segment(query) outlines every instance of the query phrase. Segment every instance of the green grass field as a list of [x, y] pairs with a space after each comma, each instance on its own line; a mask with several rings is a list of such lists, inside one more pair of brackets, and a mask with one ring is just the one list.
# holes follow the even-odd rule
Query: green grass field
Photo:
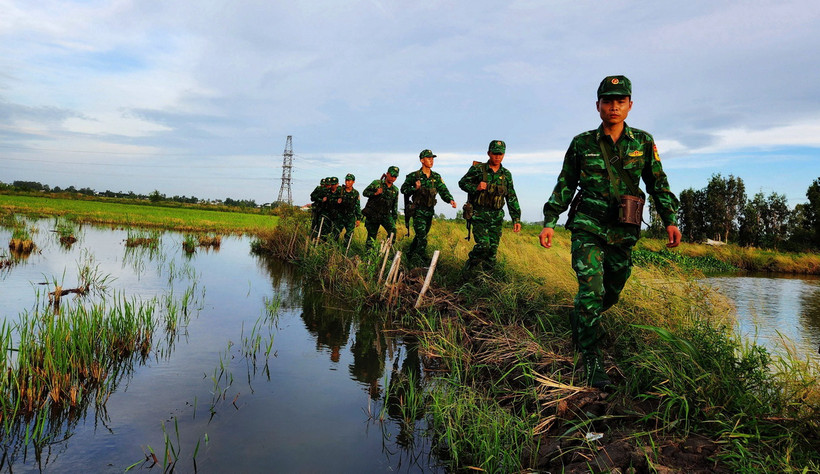
[[81, 200], [28, 196], [0, 195], [0, 215], [4, 215], [18, 213], [36, 217], [61, 216], [79, 222], [101, 224], [130, 225], [168, 229], [190, 232], [242, 233], [255, 234], [275, 227], [278, 221], [277, 216], [249, 213], [213, 211], [208, 210], [119, 203], [101, 201]]

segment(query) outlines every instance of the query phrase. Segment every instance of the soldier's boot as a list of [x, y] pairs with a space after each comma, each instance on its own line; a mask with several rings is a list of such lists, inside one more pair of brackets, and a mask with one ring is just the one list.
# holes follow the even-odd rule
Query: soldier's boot
[[584, 374], [587, 385], [600, 390], [603, 390], [612, 385], [612, 384], [602, 364], [600, 355], [594, 352], [588, 352], [584, 354]]

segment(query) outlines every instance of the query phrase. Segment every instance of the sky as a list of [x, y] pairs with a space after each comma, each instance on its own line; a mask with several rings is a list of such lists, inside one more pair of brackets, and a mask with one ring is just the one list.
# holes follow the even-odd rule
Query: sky
[[[435, 165], [460, 207], [466, 197], [456, 184], [474, 160], [486, 160], [487, 143], [498, 138], [508, 144], [504, 164], [512, 173], [525, 221], [541, 221], [543, 205], [554, 185], [571, 137], [600, 125], [595, 106], [597, 84], [607, 75], [623, 74], [632, 80], [634, 105], [626, 123], [654, 135], [673, 192], [704, 188], [713, 174], [740, 176], [750, 198], [757, 192], [785, 194], [790, 206], [806, 201], [805, 191], [820, 174], [820, 4], [817, 0], [749, 1], [692, 0], [687, 2], [551, 0], [459, 1], [304, 0], [300, 1], [126, 0], [0, 0], [0, 182], [36, 181], [53, 186], [199, 197], [203, 199], [251, 199], [260, 204], [277, 200], [282, 184], [282, 166], [287, 136], [292, 136], [293, 158], [291, 189], [294, 204], [305, 204], [320, 178], [354, 173], [359, 191], [395, 164], [403, 175], [420, 167], [418, 152], [430, 148], [437, 156]], [[453, 218], [455, 209], [440, 203], [435, 210]]]

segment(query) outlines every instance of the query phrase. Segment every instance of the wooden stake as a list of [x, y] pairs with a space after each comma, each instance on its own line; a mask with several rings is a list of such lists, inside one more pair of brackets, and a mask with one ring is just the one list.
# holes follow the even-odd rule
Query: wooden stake
[[393, 279], [395, 274], [398, 273], [399, 263], [401, 259], [401, 251], [397, 251], [395, 255], [389, 271], [385, 280], [385, 287], [392, 284]]
[[440, 251], [436, 250], [433, 255], [431, 262], [430, 267], [427, 274], [422, 288], [420, 292], [417, 300], [413, 308], [418, 308], [421, 304], [422, 299], [424, 294], [428, 289], [433, 276], [439, 255]]
[[381, 283], [382, 277], [386, 264], [387, 259], [389, 255], [387, 251], [385, 251], [383, 260], [379, 274], [378, 281], [376, 282]]

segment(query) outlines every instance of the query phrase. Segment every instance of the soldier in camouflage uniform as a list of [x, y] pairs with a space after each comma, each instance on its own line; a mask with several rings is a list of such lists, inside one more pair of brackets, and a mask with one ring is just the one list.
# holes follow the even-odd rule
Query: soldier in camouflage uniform
[[328, 180], [328, 188], [326, 191], [327, 200], [325, 202], [325, 222], [326, 230], [323, 228], [323, 238], [337, 241], [340, 234], [341, 228], [342, 200], [343, 202], [342, 190], [339, 186], [339, 182], [338, 177], [330, 177]]
[[431, 226], [436, 200], [436, 193], [440, 194], [443, 200], [456, 209], [457, 205], [439, 174], [431, 170], [435, 156], [430, 149], [426, 149], [421, 151], [419, 157], [422, 165], [421, 169], [415, 171], [408, 174], [401, 188], [401, 192], [406, 195], [412, 195], [413, 212], [412, 223], [415, 235], [407, 251], [408, 260], [420, 263], [426, 260], [427, 236]]
[[352, 187], [355, 182], [355, 175], [348, 173], [345, 178], [345, 184], [341, 191], [340, 211], [338, 215], [337, 234], [340, 234], [342, 230], [346, 230], [343, 243], [346, 247], [349, 241], [353, 236], [354, 228], [358, 226], [362, 218], [359, 192]]
[[399, 174], [399, 168], [395, 166], [390, 166], [387, 172], [379, 180], [375, 180], [363, 190], [362, 195], [368, 198], [368, 202], [362, 212], [365, 218], [365, 227], [367, 231], [366, 248], [372, 248], [380, 226], [386, 230], [388, 237], [396, 235], [396, 220], [398, 216], [398, 198], [399, 190], [394, 184]]
[[597, 388], [605, 388], [610, 382], [601, 362], [601, 314], [617, 302], [631, 271], [631, 252], [640, 235], [640, 224], [621, 223], [619, 218], [620, 196], [637, 194], [645, 198], [637, 184], [643, 180], [668, 233], [667, 247], [675, 247], [680, 244], [681, 234], [676, 225], [677, 198], [670, 190], [652, 135], [624, 123], [632, 106], [630, 81], [625, 76], [608, 76], [598, 86], [596, 106], [603, 123], [597, 128], [574, 137], [566, 154], [557, 184], [544, 208], [544, 228], [539, 236], [541, 245], [546, 248], [551, 247], [557, 218], [570, 204], [577, 186], [580, 189], [566, 226], [572, 232], [571, 247], [573, 268], [576, 273], [579, 287], [571, 317], [572, 337], [577, 350], [583, 355], [586, 382]]
[[311, 238], [315, 237], [319, 232], [320, 222], [323, 228], [323, 232], [325, 232], [327, 228], [327, 223], [321, 223], [321, 218], [323, 214], [323, 207], [325, 206], [326, 198], [327, 182], [328, 178], [322, 178], [319, 185], [310, 193], [311, 203]]
[[521, 228], [520, 220], [521, 212], [510, 171], [501, 165], [506, 149], [505, 143], [500, 140], [492, 140], [489, 145], [487, 153], [489, 160], [484, 163], [474, 164], [458, 183], [460, 188], [468, 194], [468, 202], [473, 206], [472, 229], [476, 243], [469, 255], [463, 272], [465, 277], [470, 277], [475, 271], [490, 271], [495, 267], [497, 250], [501, 236], [504, 216], [504, 203], [506, 202], [513, 224], [513, 231], [517, 233]]

